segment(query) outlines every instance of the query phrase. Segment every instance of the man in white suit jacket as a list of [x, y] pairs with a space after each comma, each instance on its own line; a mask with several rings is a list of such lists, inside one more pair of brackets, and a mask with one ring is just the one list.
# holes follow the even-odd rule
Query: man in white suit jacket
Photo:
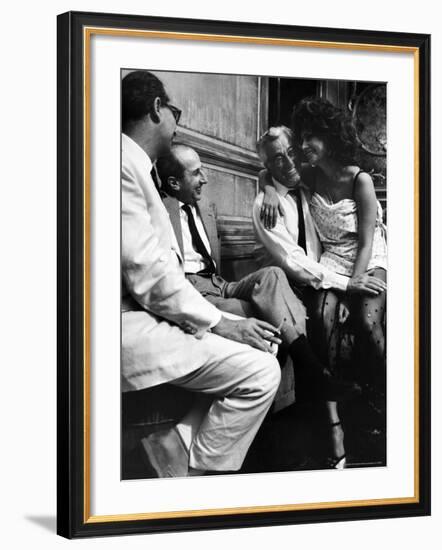
[[[213, 400], [198, 429], [188, 432], [184, 429], [152, 435], [143, 441], [144, 450], [158, 476], [198, 475], [207, 470], [234, 471], [240, 468], [250, 445], [270, 406], [280, 381], [280, 371], [277, 361], [270, 353], [269, 341], [279, 343], [275, 328], [267, 323], [253, 319], [235, 321], [227, 319], [198, 293], [184, 276], [181, 254], [166, 211], [151, 176], [152, 162], [170, 149], [180, 111], [170, 103], [161, 81], [146, 71], [135, 71], [124, 77], [122, 85], [122, 286], [122, 391], [137, 390], [167, 382], [212, 396]], [[189, 458], [184, 465], [178, 458], [180, 445]]]

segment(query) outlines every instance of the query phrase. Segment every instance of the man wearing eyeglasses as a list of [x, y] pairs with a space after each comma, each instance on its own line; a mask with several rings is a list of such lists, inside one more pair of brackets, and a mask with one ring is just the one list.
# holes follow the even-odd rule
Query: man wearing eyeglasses
[[195, 410], [174, 429], [154, 433], [142, 440], [142, 447], [157, 477], [199, 475], [207, 471], [234, 471], [240, 468], [250, 445], [272, 402], [280, 381], [280, 368], [270, 351], [270, 342], [280, 343], [276, 329], [268, 323], [254, 319], [231, 320], [223, 316], [220, 310], [203, 298], [185, 277], [182, 257], [168, 215], [151, 176], [152, 165], [158, 157], [169, 152], [181, 111], [171, 105], [160, 79], [146, 71], [135, 71], [125, 76], [122, 82], [122, 200], [122, 391], [139, 390], [166, 382], [213, 397], [209, 408], [199, 412]]

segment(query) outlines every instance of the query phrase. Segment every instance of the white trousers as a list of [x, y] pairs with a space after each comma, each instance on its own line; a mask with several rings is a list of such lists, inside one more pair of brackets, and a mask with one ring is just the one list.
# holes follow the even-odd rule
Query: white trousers
[[189, 466], [200, 470], [235, 471], [241, 467], [247, 452], [273, 400], [280, 382], [280, 367], [275, 357], [270, 354], [261, 352], [250, 347], [210, 334], [207, 339], [211, 346], [212, 356], [204, 366], [176, 380], [171, 381], [172, 384], [214, 397], [212, 402], [193, 440], [189, 454]]
[[213, 397], [213, 401], [194, 438], [190, 450], [190, 467], [203, 470], [238, 470], [242, 464], [248, 449], [271, 404], [280, 382], [280, 367], [275, 357], [246, 345], [209, 333], [198, 339], [164, 320], [148, 324], [145, 319], [150, 316], [143, 311], [122, 313], [122, 379], [123, 391], [137, 390], [167, 382]]

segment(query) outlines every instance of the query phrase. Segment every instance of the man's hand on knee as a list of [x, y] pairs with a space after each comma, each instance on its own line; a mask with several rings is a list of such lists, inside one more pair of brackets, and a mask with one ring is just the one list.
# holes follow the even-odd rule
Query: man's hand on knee
[[212, 328], [212, 332], [218, 335], [256, 348], [262, 351], [272, 353], [272, 349], [270, 343], [274, 343], [278, 345], [282, 342], [280, 338], [278, 329], [269, 323], [254, 318], [233, 320], [222, 317], [219, 323]]
[[386, 283], [381, 279], [372, 275], [368, 272], [357, 276], [352, 277], [349, 282], [347, 288], [347, 293], [352, 294], [365, 294], [375, 296], [386, 290]]

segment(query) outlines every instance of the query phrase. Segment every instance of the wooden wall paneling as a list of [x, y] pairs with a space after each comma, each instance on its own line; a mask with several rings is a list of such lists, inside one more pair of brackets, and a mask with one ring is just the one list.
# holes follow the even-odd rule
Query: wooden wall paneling
[[182, 127], [178, 127], [177, 132], [176, 142], [184, 143], [195, 149], [203, 162], [214, 165], [227, 170], [233, 169], [252, 176], [256, 176], [262, 167], [261, 163], [258, 156], [255, 151], [245, 149], [216, 139], [193, 130], [190, 130]]
[[199, 154], [208, 177], [208, 182], [203, 191], [216, 206], [218, 214], [218, 228], [221, 238], [222, 274], [229, 280], [235, 280], [257, 269], [253, 253], [255, 241], [251, 217], [251, 209], [258, 190], [258, 173], [263, 168], [256, 151], [256, 141], [268, 126], [269, 81], [267, 77], [257, 77], [187, 73], [174, 73], [155, 71], [164, 83], [173, 103], [183, 109], [182, 120], [178, 129], [176, 141], [184, 143], [194, 148]]
[[183, 112], [180, 124], [184, 127], [246, 149], [254, 151], [258, 132], [258, 120], [257, 111], [250, 106], [258, 106], [259, 96], [259, 77], [256, 76], [153, 71], [163, 82], [171, 98], [171, 102], [177, 105]]
[[220, 234], [221, 242], [222, 274], [228, 280], [235, 280], [255, 270], [256, 266], [253, 253], [255, 242], [253, 227], [251, 219], [251, 211], [257, 188], [257, 178], [247, 174], [225, 169], [225, 168], [207, 164], [203, 164], [208, 177], [208, 183], [203, 191], [216, 205], [218, 217], [218, 230]]
[[[218, 213], [218, 228], [221, 238], [222, 274], [229, 280], [235, 280], [256, 269], [253, 253], [255, 241], [251, 217], [251, 209], [257, 193], [258, 172], [263, 168], [256, 151], [257, 138], [269, 127], [269, 78], [256, 76], [175, 72], [154, 70], [154, 74], [163, 82], [171, 102], [183, 111], [175, 141], [189, 145], [197, 151], [207, 172], [209, 182], [203, 192], [215, 203]], [[132, 71], [123, 69], [123, 76]]]
[[259, 97], [259, 102], [258, 115], [259, 119], [258, 124], [258, 131], [257, 140], [269, 127], [269, 77], [259, 77], [259, 88], [260, 92]]

